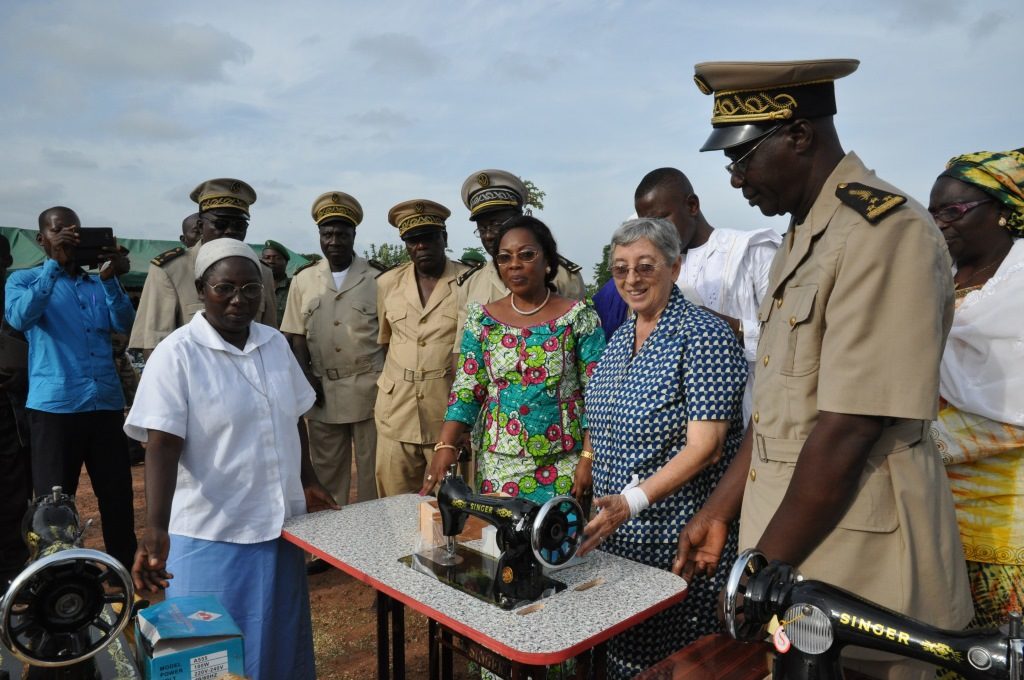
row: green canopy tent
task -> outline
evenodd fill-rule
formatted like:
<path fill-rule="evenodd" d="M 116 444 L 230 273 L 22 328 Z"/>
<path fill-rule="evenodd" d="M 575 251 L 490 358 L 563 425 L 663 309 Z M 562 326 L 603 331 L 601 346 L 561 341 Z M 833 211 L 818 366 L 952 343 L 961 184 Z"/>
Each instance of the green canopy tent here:
<path fill-rule="evenodd" d="M 182 245 L 179 241 L 119 238 L 118 243 L 128 249 L 131 268 L 129 272 L 121 277 L 122 285 L 127 289 L 141 289 L 145 281 L 151 259 L 164 252 Z M 13 260 L 12 270 L 30 268 L 43 262 L 45 254 L 36 241 L 37 230 L 23 229 L 12 227 L 0 227 L 0 233 L 7 237 L 11 245 L 11 253 Z M 288 275 L 293 275 L 296 269 L 314 260 L 312 257 L 289 250 L 290 257 L 287 268 Z M 264 244 L 249 244 L 259 257 L 262 253 Z"/>

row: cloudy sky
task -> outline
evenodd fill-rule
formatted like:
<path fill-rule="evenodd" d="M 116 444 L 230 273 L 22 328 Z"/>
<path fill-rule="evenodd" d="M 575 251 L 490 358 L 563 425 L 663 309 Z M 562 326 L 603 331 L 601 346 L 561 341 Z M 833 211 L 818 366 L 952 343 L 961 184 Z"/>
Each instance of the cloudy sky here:
<path fill-rule="evenodd" d="M 533 181 L 548 193 L 542 217 L 554 230 L 562 251 L 590 271 L 612 229 L 632 211 L 632 191 L 646 171 L 669 164 L 688 172 L 713 226 L 786 228 L 782 218 L 765 219 L 729 187 L 721 152 L 697 153 L 708 132 L 711 103 L 691 82 L 694 62 L 848 57 L 862 60 L 860 70 L 837 84 L 840 139 L 884 177 L 926 203 L 931 183 L 949 157 L 963 152 L 1024 146 L 1024 89 L 1020 83 L 1024 6 L 1017 0 L 864 0 L 854 3 L 534 0 L 526 2 L 348 2 L 340 0 L 176 2 L 11 0 L 0 4 L 0 225 L 33 228 L 39 211 L 56 203 L 75 207 L 86 226 L 111 226 L 123 237 L 176 238 L 181 219 L 195 208 L 187 194 L 203 179 L 225 176 L 246 179 L 257 191 L 248 241 L 276 238 L 297 251 L 319 250 L 309 206 L 320 192 L 339 189 L 358 197 L 366 213 L 356 248 L 399 239 L 385 217 L 392 204 L 411 198 L 433 198 L 451 208 L 450 243 L 457 251 L 476 242 L 458 192 L 466 175 L 485 167 L 505 168 Z"/>

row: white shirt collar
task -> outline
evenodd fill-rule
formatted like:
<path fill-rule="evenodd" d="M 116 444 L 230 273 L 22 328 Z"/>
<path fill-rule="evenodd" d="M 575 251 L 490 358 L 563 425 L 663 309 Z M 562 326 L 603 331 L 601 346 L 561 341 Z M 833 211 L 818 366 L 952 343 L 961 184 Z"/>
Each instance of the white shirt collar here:
<path fill-rule="evenodd" d="M 249 336 L 245 345 L 241 350 L 225 341 L 218 332 L 206 319 L 203 312 L 199 312 L 194 315 L 189 323 L 190 334 L 198 344 L 214 349 L 240 355 L 249 354 L 271 340 L 273 329 L 262 324 L 254 322 L 250 324 Z"/>

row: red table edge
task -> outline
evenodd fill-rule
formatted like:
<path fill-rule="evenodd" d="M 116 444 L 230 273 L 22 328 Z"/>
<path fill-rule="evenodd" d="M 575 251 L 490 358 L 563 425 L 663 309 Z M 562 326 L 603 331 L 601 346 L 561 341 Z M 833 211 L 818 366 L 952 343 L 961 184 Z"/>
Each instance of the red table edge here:
<path fill-rule="evenodd" d="M 577 656 L 638 623 L 683 600 L 687 594 L 685 590 L 606 629 L 595 635 L 560 652 L 534 653 L 522 652 L 490 638 L 473 629 L 382 583 L 371 576 L 324 553 L 284 529 L 282 536 L 286 540 L 315 555 L 349 575 L 428 617 L 461 635 L 481 644 L 513 661 L 528 665 L 555 665 Z"/>

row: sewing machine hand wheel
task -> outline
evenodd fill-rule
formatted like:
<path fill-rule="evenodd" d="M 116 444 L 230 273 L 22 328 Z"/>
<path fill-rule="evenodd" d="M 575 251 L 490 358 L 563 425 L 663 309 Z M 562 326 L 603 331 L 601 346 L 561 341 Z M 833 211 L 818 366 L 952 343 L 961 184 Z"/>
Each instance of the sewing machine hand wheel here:
<path fill-rule="evenodd" d="M 585 521 L 582 509 L 572 496 L 558 496 L 546 502 L 539 510 L 534 520 L 531 535 L 531 546 L 534 556 L 542 565 L 556 569 L 566 566 L 578 549 L 582 541 Z"/>
<path fill-rule="evenodd" d="M 735 640 L 746 641 L 757 639 L 760 630 L 765 622 L 753 617 L 748 616 L 748 607 L 752 604 L 747 602 L 748 587 L 751 579 L 767 566 L 768 562 L 765 556 L 757 550 L 749 549 L 740 553 L 729 574 L 722 602 L 722 615 L 729 633 Z"/>
<path fill-rule="evenodd" d="M 0 602 L 0 641 L 14 656 L 30 665 L 44 667 L 66 666 L 94 656 L 117 638 L 130 620 L 135 589 L 128 571 L 115 559 L 99 551 L 75 548 L 61 551 L 33 562 L 12 583 Z"/>

